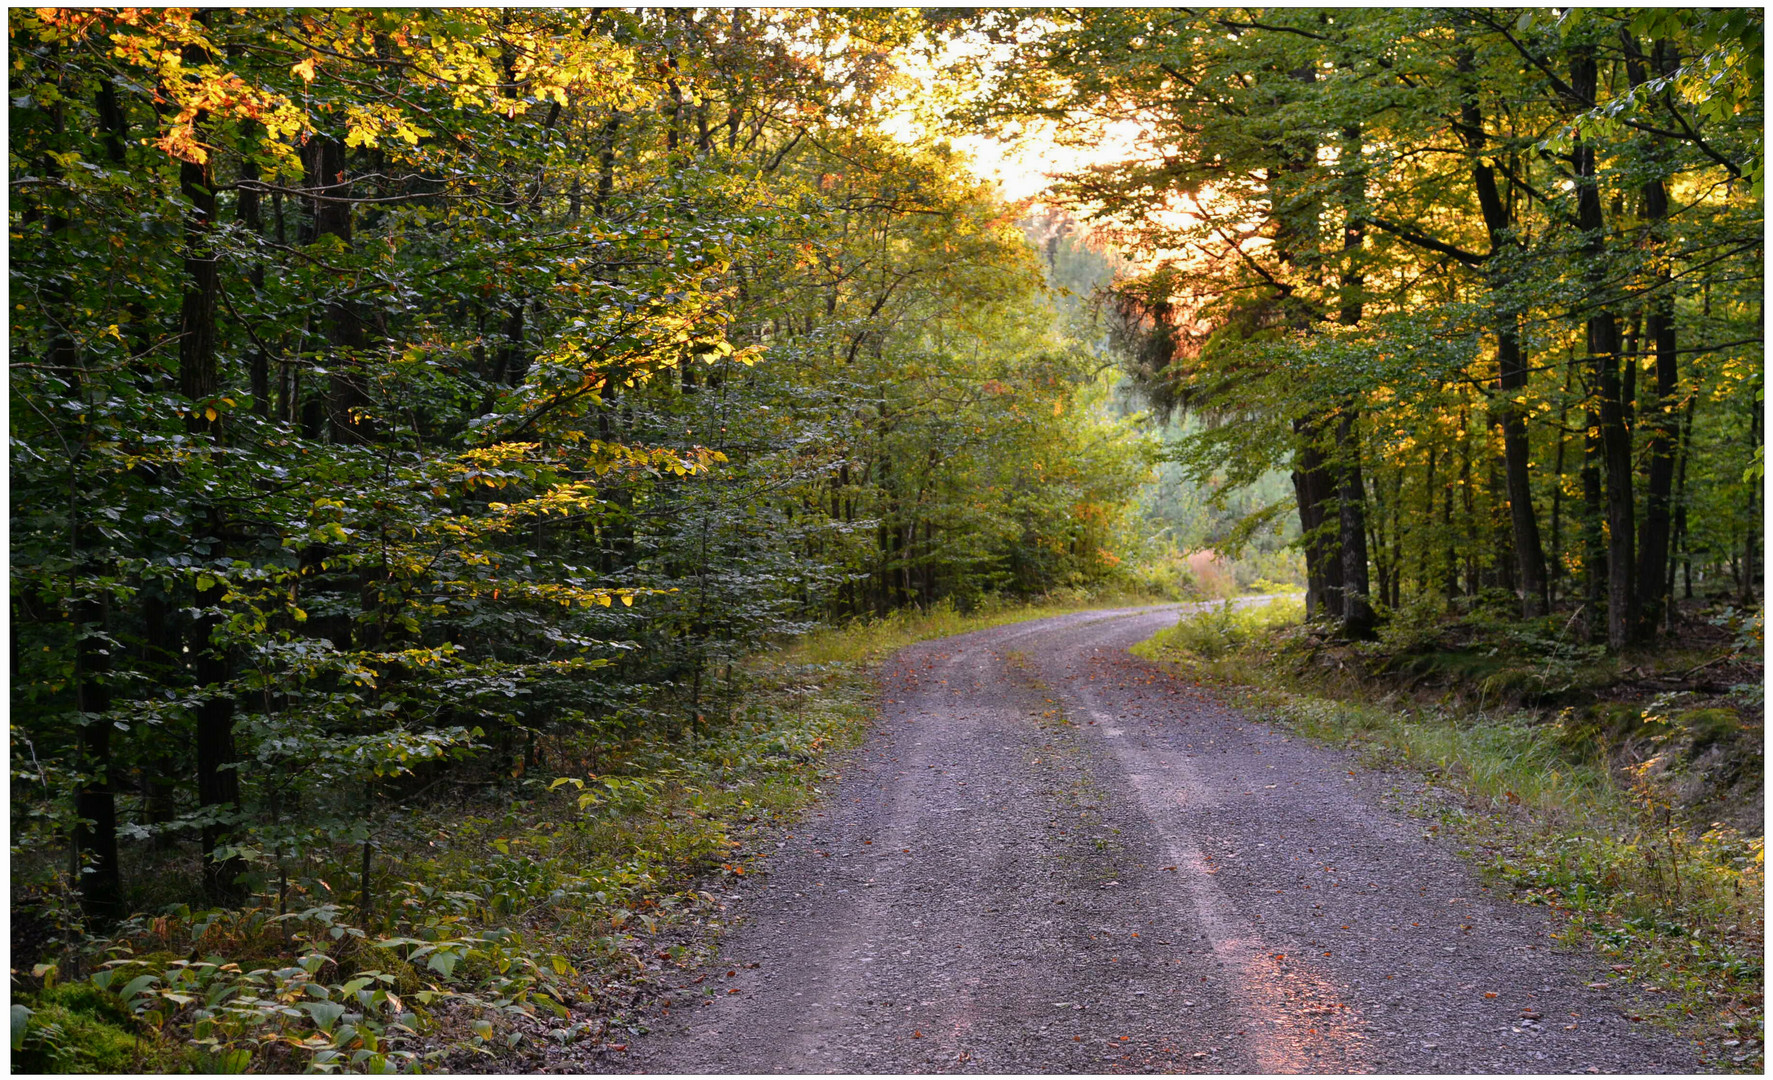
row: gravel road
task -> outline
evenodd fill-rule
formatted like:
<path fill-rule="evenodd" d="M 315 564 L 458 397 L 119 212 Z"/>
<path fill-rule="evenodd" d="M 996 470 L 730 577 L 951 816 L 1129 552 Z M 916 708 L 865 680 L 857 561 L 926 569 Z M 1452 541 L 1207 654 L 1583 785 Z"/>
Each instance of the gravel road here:
<path fill-rule="evenodd" d="M 909 648 L 884 667 L 877 729 L 836 786 L 734 898 L 742 924 L 721 942 L 721 963 L 647 1017 L 651 1033 L 585 1067 L 609 1071 L 718 1072 L 1690 1072 L 1698 1065 L 1689 1043 L 1634 1018 L 1640 1006 L 1585 955 L 1553 951 L 1544 913 L 1492 896 L 1445 843 L 1425 837 L 1425 819 L 1404 812 L 1421 790 L 1404 776 L 1361 769 L 1348 757 L 1244 718 L 1203 690 L 1125 652 L 1176 618 L 1175 607 L 1082 613 L 977 632 Z"/>

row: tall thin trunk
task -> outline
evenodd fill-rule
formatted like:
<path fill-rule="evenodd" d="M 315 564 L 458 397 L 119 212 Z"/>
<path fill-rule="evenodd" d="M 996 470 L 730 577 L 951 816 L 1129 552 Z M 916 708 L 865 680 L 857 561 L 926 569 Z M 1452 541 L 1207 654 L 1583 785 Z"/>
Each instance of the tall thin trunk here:
<path fill-rule="evenodd" d="M 106 715 L 112 700 L 107 678 L 110 669 L 109 604 L 103 599 L 80 599 L 74 606 L 75 631 L 79 634 L 75 659 L 76 708 L 80 714 L 81 781 L 75 797 L 76 816 L 75 849 L 84 856 L 85 865 L 79 880 L 82 907 L 88 918 L 104 926 L 124 914 L 117 837 L 117 819 L 111 743 L 112 719 Z"/>
<path fill-rule="evenodd" d="M 1573 361 L 1566 367 L 1566 380 L 1560 396 L 1556 426 L 1557 440 L 1555 449 L 1553 494 L 1550 520 L 1551 532 L 1550 544 L 1552 557 L 1549 587 L 1553 601 L 1557 598 L 1564 578 L 1563 521 L 1563 501 L 1567 438 L 1568 406 L 1575 377 L 1575 365 Z"/>
<path fill-rule="evenodd" d="M 215 198 L 207 166 L 183 161 L 179 173 L 181 190 L 190 207 L 185 219 L 184 269 L 188 280 L 182 297 L 179 354 L 181 394 L 190 402 L 185 426 L 194 439 L 219 444 L 223 434 L 222 414 L 212 406 L 220 391 L 220 376 L 215 349 L 219 281 L 213 241 Z M 234 703 L 225 686 L 232 675 L 226 649 L 211 639 L 222 622 L 218 611 L 198 617 L 192 629 L 193 668 L 200 697 L 196 710 L 197 787 L 200 807 L 226 815 L 239 807 L 239 782 L 234 753 Z M 237 877 L 246 869 L 239 858 L 217 857 L 232 831 L 225 820 L 202 827 L 203 881 L 212 900 L 225 903 L 238 899 Z M 199 609 L 217 608 L 226 590 L 220 582 L 198 592 Z M 186 47 L 184 61 L 193 66 L 207 61 L 207 54 L 195 45 Z M 208 534 L 219 539 L 220 529 L 212 508 Z M 206 118 L 199 113 L 199 128 Z"/>
<path fill-rule="evenodd" d="M 1756 602 L 1755 588 L 1760 551 L 1760 516 L 1759 512 L 1760 494 L 1758 485 L 1749 485 L 1744 490 L 1745 514 L 1748 524 L 1743 546 L 1742 573 L 1737 602 L 1746 609 Z M 1757 446 L 1762 445 L 1761 409 L 1758 403 L 1750 405 L 1749 418 L 1749 444 Z"/>
<path fill-rule="evenodd" d="M 260 192 L 250 183 L 259 179 L 258 164 L 249 156 L 243 156 L 240 165 L 240 178 L 242 183 L 238 191 L 235 215 L 240 224 L 251 233 L 262 236 L 264 229 Z M 263 419 L 270 416 L 269 356 L 260 342 L 255 339 L 248 354 L 249 384 L 253 412 Z M 256 293 L 263 291 L 265 277 L 263 263 L 255 258 L 248 278 Z"/>
<path fill-rule="evenodd" d="M 1334 510 L 1335 490 L 1327 459 L 1319 442 L 1321 431 L 1318 423 L 1296 419 L 1294 427 L 1299 442 L 1295 454 L 1295 467 L 1292 474 L 1301 522 L 1302 541 L 1307 567 L 1307 618 L 1328 617 L 1340 619 L 1342 615 L 1342 569 L 1334 534 L 1339 526 L 1330 526 L 1330 515 Z"/>
<path fill-rule="evenodd" d="M 1594 144 L 1578 138 L 1573 151 L 1578 211 L 1592 312 L 1587 321 L 1587 346 L 1596 379 L 1601 458 L 1604 470 L 1608 558 L 1607 595 L 1607 643 L 1610 650 L 1621 650 L 1632 640 L 1637 626 L 1634 547 L 1634 515 L 1631 440 L 1626 424 L 1620 372 L 1620 333 L 1617 318 L 1607 302 L 1607 273 L 1604 226 Z M 1597 66 L 1593 47 L 1575 48 L 1570 57 L 1571 85 L 1578 95 L 1592 102 L 1597 88 Z"/>
<path fill-rule="evenodd" d="M 1584 451 L 1581 478 L 1583 493 L 1582 541 L 1584 618 L 1582 624 L 1582 638 L 1591 644 L 1602 636 L 1603 623 L 1600 613 L 1607 597 L 1607 565 L 1608 553 L 1604 535 L 1604 512 L 1601 472 L 1602 453 L 1599 435 L 1600 417 L 1592 402 L 1585 411 Z"/>
<path fill-rule="evenodd" d="M 1684 421 L 1681 428 L 1678 450 L 1678 464 L 1673 499 L 1674 512 L 1673 533 L 1668 560 L 1665 592 L 1666 602 L 1665 625 L 1672 625 L 1676 608 L 1674 589 L 1677 562 L 1676 554 L 1686 552 L 1687 532 L 1686 477 L 1690 450 L 1694 402 L 1697 395 L 1688 395 Z M 1687 572 L 1685 595 L 1687 599 L 1692 599 L 1690 564 L 1690 557 L 1686 560 Z"/>
<path fill-rule="evenodd" d="M 1431 524 L 1434 520 L 1437 448 L 1430 446 L 1426 454 L 1426 471 L 1424 483 L 1424 496 L 1422 540 L 1417 544 L 1417 558 L 1416 587 L 1419 594 L 1427 595 L 1431 587 L 1429 576 L 1429 548 L 1433 533 Z"/>
<path fill-rule="evenodd" d="M 1338 476 L 1340 553 L 1343 583 L 1342 596 L 1342 632 L 1348 637 L 1359 640 L 1371 639 L 1375 635 L 1376 617 L 1370 602 L 1365 516 L 1364 485 L 1362 479 L 1359 442 L 1354 406 L 1349 404 L 1338 419 L 1336 431 L 1337 452 L 1335 465 Z"/>
<path fill-rule="evenodd" d="M 74 635 L 73 691 L 79 755 L 79 775 L 74 796 L 76 818 L 71 838 L 72 874 L 86 916 L 96 924 L 107 925 L 122 911 L 109 721 L 103 714 L 110 708 L 109 606 L 105 593 L 82 590 L 79 583 L 100 578 L 111 569 L 95 542 L 103 537 L 84 527 L 87 497 L 82 491 L 81 472 L 94 435 L 87 426 L 85 406 L 78 407 L 78 429 L 69 454 L 66 498 L 71 628 Z M 43 361 L 60 377 L 68 378 L 68 401 L 86 403 L 94 392 L 81 366 L 82 354 L 75 339 L 65 328 L 76 323 L 68 311 L 73 305 L 68 279 L 57 276 L 47 283 L 43 296 L 56 316 L 56 331 L 48 342 Z M 21 214 L 21 224 L 34 228 L 41 210 L 45 245 L 51 249 L 66 243 L 71 220 L 64 206 L 49 196 Z M 45 107 L 57 136 L 66 133 L 64 107 L 60 102 Z M 61 165 L 47 154 L 36 163 L 44 176 L 62 177 Z M 18 670 L 19 633 L 15 623 L 12 642 L 13 670 Z M 101 89 L 100 117 L 109 115 Z M 106 139 L 120 151 L 121 139 Z"/>
<path fill-rule="evenodd" d="M 326 338 L 333 354 L 324 411 L 328 432 L 335 443 L 362 443 L 373 436 L 373 424 L 362 412 L 369 399 L 359 373 L 368 337 L 361 315 L 349 300 L 333 296 L 322 307 Z M 331 235 L 349 248 L 352 241 L 352 224 L 344 144 L 326 135 L 312 135 L 301 153 L 310 192 L 310 242 Z"/>
<path fill-rule="evenodd" d="M 1499 299 L 1508 283 L 1495 270 L 1487 273 L 1492 299 L 1498 373 L 1498 393 L 1490 409 L 1504 437 L 1504 468 L 1514 561 L 1518 575 L 1523 616 L 1531 618 L 1545 614 L 1550 606 L 1544 558 L 1532 497 L 1530 469 L 1531 456 L 1524 398 L 1530 369 L 1520 340 L 1519 314 Z M 1493 169 L 1484 155 L 1487 139 L 1474 76 L 1469 78 L 1461 106 L 1460 132 L 1472 156 L 1471 174 L 1493 254 L 1514 245 L 1512 213 L 1500 196 Z M 1474 63 L 1468 52 L 1457 57 L 1460 71 L 1471 77 Z"/>
<path fill-rule="evenodd" d="M 621 123 L 620 111 L 614 111 L 601 129 L 598 140 L 598 158 L 599 166 L 596 193 L 592 203 L 594 212 L 599 215 L 603 214 L 613 193 L 615 178 L 616 139 Z"/>
<path fill-rule="evenodd" d="M 1461 445 L 1460 449 L 1461 467 L 1460 474 L 1456 477 L 1449 467 L 1449 477 L 1444 489 L 1443 524 L 1443 589 L 1449 610 L 1453 609 L 1454 601 L 1461 593 L 1459 584 L 1456 542 L 1455 505 L 1455 486 L 1460 483 L 1460 478 L 1468 476 L 1468 462 L 1465 461 Z"/>
<path fill-rule="evenodd" d="M 1672 267 L 1665 249 L 1669 204 L 1664 177 L 1656 175 L 1641 186 L 1644 213 L 1654 251 L 1652 293 L 1647 302 L 1647 338 L 1655 353 L 1655 397 L 1642 408 L 1642 423 L 1648 434 L 1644 513 L 1638 537 L 1637 591 L 1642 618 L 1636 632 L 1640 638 L 1649 638 L 1666 619 L 1667 598 L 1672 589 L 1665 571 L 1670 559 L 1670 536 L 1673 520 L 1671 497 L 1674 481 L 1678 410 L 1679 375 Z M 1646 72 L 1636 43 L 1626 36 L 1628 80 L 1635 89 L 1646 81 Z M 1653 48 L 1658 73 L 1666 75 L 1677 65 L 1667 43 L 1657 43 Z M 1652 141 L 1652 151 L 1662 150 L 1659 139 Z"/>

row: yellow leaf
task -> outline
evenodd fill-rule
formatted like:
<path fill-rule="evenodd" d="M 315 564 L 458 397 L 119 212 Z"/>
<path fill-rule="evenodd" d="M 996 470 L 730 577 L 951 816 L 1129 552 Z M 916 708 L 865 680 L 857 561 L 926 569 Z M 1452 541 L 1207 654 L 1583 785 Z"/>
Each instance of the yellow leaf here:
<path fill-rule="evenodd" d="M 624 606 L 632 607 L 633 598 L 630 594 L 621 596 L 621 600 Z"/>
<path fill-rule="evenodd" d="M 310 57 L 292 66 L 291 70 L 292 74 L 298 75 L 305 81 L 311 83 L 316 78 L 316 57 Z"/>
<path fill-rule="evenodd" d="M 218 419 L 218 414 L 216 410 L 213 406 L 208 406 L 205 410 L 204 414 L 207 420 L 212 421 L 212 422 Z"/>

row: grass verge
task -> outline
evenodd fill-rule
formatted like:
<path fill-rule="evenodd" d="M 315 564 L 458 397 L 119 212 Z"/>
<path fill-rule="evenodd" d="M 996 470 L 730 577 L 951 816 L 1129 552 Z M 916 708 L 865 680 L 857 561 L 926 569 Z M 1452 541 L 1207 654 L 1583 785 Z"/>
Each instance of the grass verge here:
<path fill-rule="evenodd" d="M 681 971 L 699 966 L 719 941 L 730 886 L 751 871 L 762 837 L 819 797 L 846 752 L 861 743 L 873 713 L 874 664 L 904 645 L 1017 621 L 1149 598 L 1075 595 L 963 614 L 946 605 L 820 631 L 751 660 L 740 703 L 729 719 L 675 734 L 607 732 L 549 744 L 526 773 L 448 800 L 418 802 L 378 823 L 365 908 L 355 845 L 311 853 L 239 909 L 196 911 L 178 904 L 133 917 L 110 934 L 75 941 L 13 980 L 12 1045 L 15 1070 L 25 1072 L 338 1072 L 530 1070 L 552 1062 L 584 1068 L 645 1030 L 644 1005 Z"/>
<path fill-rule="evenodd" d="M 1547 906 L 1561 917 L 1561 942 L 1597 949 L 1617 979 L 1628 981 L 1661 1008 L 1642 1019 L 1661 1021 L 1698 1039 L 1708 1065 L 1730 1071 L 1761 1072 L 1764 1059 L 1764 839 L 1723 824 L 1694 818 L 1673 797 L 1684 766 L 1711 749 L 1718 709 L 1675 711 L 1657 704 L 1630 707 L 1638 749 L 1629 764 L 1609 753 L 1585 711 L 1567 709 L 1554 720 L 1528 710 L 1455 703 L 1457 698 L 1424 705 L 1397 692 L 1346 678 L 1318 676 L 1302 659 L 1314 647 L 1297 627 L 1299 609 L 1278 604 L 1187 612 L 1176 625 L 1133 648 L 1140 656 L 1185 667 L 1192 677 L 1228 688 L 1249 713 L 1326 743 L 1359 751 L 1370 766 L 1412 769 L 1444 793 L 1433 829 L 1452 839 L 1488 874 L 1512 886 L 1516 901 Z"/>

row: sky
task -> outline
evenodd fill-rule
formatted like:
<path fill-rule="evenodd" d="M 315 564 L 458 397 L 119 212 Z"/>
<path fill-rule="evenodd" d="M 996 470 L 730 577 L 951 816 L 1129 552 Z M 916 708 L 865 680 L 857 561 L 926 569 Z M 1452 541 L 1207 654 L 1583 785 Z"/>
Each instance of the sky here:
<path fill-rule="evenodd" d="M 1133 153 L 1136 126 L 1128 124 L 1109 131 L 1101 143 L 1089 148 L 1058 145 L 1053 138 L 1051 128 L 1033 131 L 1018 140 L 1007 141 L 983 135 L 966 135 L 953 140 L 955 146 L 972 157 L 974 171 L 983 180 L 997 184 L 1002 197 L 1007 201 L 1039 197 L 1047 188 L 1050 174 L 1072 171 L 1094 163 L 1124 159 Z"/>

